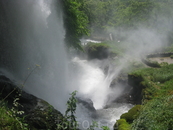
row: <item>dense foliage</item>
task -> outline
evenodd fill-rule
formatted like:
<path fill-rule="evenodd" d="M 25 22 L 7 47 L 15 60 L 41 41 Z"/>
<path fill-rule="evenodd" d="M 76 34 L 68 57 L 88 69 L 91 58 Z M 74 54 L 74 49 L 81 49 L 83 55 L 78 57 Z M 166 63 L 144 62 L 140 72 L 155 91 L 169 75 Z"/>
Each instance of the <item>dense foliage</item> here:
<path fill-rule="evenodd" d="M 141 108 L 140 112 L 132 124 L 132 130 L 144 129 L 159 130 L 166 129 L 164 130 L 172 129 L 173 127 L 173 115 L 171 111 L 172 111 L 173 107 L 173 96 L 172 98 L 173 90 L 173 85 L 172 87 L 173 81 L 173 74 L 172 76 L 173 70 L 173 65 L 171 64 L 172 65 L 167 65 L 163 66 L 160 68 L 146 68 L 134 71 L 134 72 L 130 74 L 136 77 L 140 77 L 141 80 L 140 83 L 136 86 L 141 87 L 139 86 L 144 86 L 143 91 L 142 89 L 143 101 L 143 105 Z"/>
<path fill-rule="evenodd" d="M 121 31 L 124 30 L 135 29 L 139 27 L 150 28 L 154 29 L 158 32 L 162 34 L 163 33 L 168 33 L 168 39 L 171 44 L 173 40 L 172 36 L 173 32 L 173 28 L 172 24 L 173 20 L 172 18 L 173 12 L 172 8 L 173 6 L 173 2 L 170 0 L 165 1 L 145 0 L 140 1 L 138 0 L 62 0 L 65 14 L 64 20 L 66 29 L 67 30 L 66 35 L 66 41 L 69 46 L 73 46 L 78 48 L 80 47 L 79 40 L 82 36 L 87 35 L 90 29 L 91 37 L 99 36 L 100 39 L 112 32 L 119 32 L 115 35 L 120 35 Z"/>
<path fill-rule="evenodd" d="M 157 2 L 153 0 L 144 0 L 140 1 L 136 0 L 83 0 L 86 4 L 89 11 L 87 15 L 89 19 L 89 23 L 92 30 L 97 31 L 98 29 L 98 32 L 109 27 L 112 28 L 112 27 L 116 29 L 120 27 L 133 28 L 140 24 L 144 24 L 151 27 L 152 25 L 159 27 L 157 24 L 157 21 L 161 22 L 168 22 L 167 19 L 173 20 L 172 19 L 171 17 L 173 12 L 171 8 L 172 8 L 173 4 L 171 0 L 169 0 L 165 2 L 159 1 Z M 164 23 L 163 24 L 164 27 Z"/>
<path fill-rule="evenodd" d="M 89 31 L 87 28 L 88 24 L 88 18 L 85 12 L 85 8 L 84 4 L 82 0 L 60 0 L 63 2 L 64 18 L 64 25 L 66 30 L 65 41 L 67 45 L 67 46 L 71 47 L 71 46 L 77 49 L 82 49 L 80 45 L 80 43 L 79 38 L 80 38 L 84 35 L 88 35 Z"/>
<path fill-rule="evenodd" d="M 155 130 L 171 130 L 173 127 L 173 116 L 172 112 L 173 106 L 173 96 L 171 95 L 163 97 L 165 96 L 158 98 L 156 98 L 146 103 L 143 107 L 141 111 L 139 116 L 135 119 L 132 125 L 132 130 L 146 129 Z"/>
<path fill-rule="evenodd" d="M 3 130 L 29 130 L 27 126 L 28 126 L 25 122 L 23 118 L 18 118 L 20 117 L 16 116 L 16 112 L 17 112 L 19 111 L 14 111 L 14 108 L 13 110 L 6 107 L 6 103 L 5 105 L 4 102 L 0 101 L 0 129 Z"/>

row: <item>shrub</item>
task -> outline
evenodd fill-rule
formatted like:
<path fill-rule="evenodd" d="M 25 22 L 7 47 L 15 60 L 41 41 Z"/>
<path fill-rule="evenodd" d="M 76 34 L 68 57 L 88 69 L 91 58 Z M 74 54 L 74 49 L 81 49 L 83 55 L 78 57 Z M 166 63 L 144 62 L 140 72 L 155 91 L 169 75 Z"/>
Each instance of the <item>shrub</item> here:
<path fill-rule="evenodd" d="M 0 129 L 3 130 L 29 130 L 26 123 L 25 123 L 23 118 L 17 117 L 15 113 L 14 115 L 14 111 L 12 111 L 6 107 L 7 106 L 3 103 L 5 102 L 1 102 L 0 109 Z"/>

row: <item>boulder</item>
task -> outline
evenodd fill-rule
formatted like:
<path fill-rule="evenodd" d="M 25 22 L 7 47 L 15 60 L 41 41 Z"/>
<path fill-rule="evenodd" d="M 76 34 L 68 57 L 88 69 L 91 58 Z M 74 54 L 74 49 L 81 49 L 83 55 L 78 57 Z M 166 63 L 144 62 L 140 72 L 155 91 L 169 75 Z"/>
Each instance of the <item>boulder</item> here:
<path fill-rule="evenodd" d="M 92 100 L 87 98 L 77 97 L 77 104 L 81 105 L 85 108 L 87 108 L 85 109 L 89 112 L 87 112 L 91 117 L 96 118 L 97 118 L 97 113 L 95 108 L 94 108 Z"/>
<path fill-rule="evenodd" d="M 97 110 L 94 108 L 92 100 L 90 99 L 79 97 L 77 97 L 77 103 L 79 104 L 83 104 L 81 105 L 86 106 L 84 107 L 93 112 L 94 112 Z"/>
<path fill-rule="evenodd" d="M 87 53 L 89 59 L 101 59 L 99 60 L 104 59 L 108 58 L 110 51 L 109 50 L 109 46 L 107 44 L 99 43 L 88 43 L 87 47 L 85 49 Z"/>

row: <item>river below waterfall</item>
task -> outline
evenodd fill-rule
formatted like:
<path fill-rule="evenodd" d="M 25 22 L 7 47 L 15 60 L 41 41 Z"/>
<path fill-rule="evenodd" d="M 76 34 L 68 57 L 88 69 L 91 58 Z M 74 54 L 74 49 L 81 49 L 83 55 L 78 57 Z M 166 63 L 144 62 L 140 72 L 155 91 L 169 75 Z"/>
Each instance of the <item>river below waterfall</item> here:
<path fill-rule="evenodd" d="M 71 71 L 69 80 L 71 81 L 69 88 L 73 91 L 77 90 L 77 97 L 81 98 L 84 100 L 84 104 L 86 100 L 92 100 L 89 102 L 86 101 L 90 106 L 90 108 L 85 104 L 85 105 L 79 104 L 77 110 L 76 115 L 81 129 L 87 129 L 92 123 L 92 121 L 96 121 L 98 124 L 98 129 L 101 129 L 101 126 L 108 126 L 111 130 L 117 119 L 119 119 L 121 115 L 122 114 L 128 111 L 133 105 L 126 103 L 119 103 L 111 102 L 120 96 L 123 92 L 124 88 L 124 86 L 114 86 L 114 88 L 111 88 L 110 85 L 113 79 L 115 79 L 117 75 L 118 76 L 117 72 L 119 72 L 119 67 L 115 68 L 114 67 L 110 62 L 108 59 L 104 60 L 97 60 L 97 59 L 89 61 L 85 59 L 81 59 L 77 57 L 74 57 L 71 61 L 70 65 L 70 69 Z M 92 104 L 96 111 L 93 111 L 93 109 L 90 109 Z M 105 73 L 105 68 L 107 68 L 107 70 Z"/>
<path fill-rule="evenodd" d="M 115 124 L 116 120 L 120 119 L 120 116 L 124 113 L 128 111 L 132 106 L 131 104 L 123 103 L 113 103 L 111 107 L 107 108 L 104 108 L 96 110 L 97 116 L 98 116 L 97 118 L 93 118 L 91 117 L 89 112 L 85 113 L 83 113 L 87 111 L 83 111 L 86 109 L 82 109 L 84 110 L 79 112 L 84 112 L 80 114 L 80 117 L 77 113 L 77 119 L 79 126 L 79 128 L 83 130 L 87 129 L 91 124 L 92 126 L 93 121 L 94 121 L 98 123 L 98 128 L 94 128 L 97 130 L 102 130 L 101 127 L 103 126 L 107 126 L 111 129 L 109 130 L 113 130 L 113 125 Z"/>

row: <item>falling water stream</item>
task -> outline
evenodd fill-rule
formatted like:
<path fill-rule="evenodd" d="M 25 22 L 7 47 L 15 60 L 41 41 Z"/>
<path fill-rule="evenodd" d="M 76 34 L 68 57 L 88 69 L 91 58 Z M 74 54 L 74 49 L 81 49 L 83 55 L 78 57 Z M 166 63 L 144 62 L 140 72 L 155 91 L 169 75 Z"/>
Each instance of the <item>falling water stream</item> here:
<path fill-rule="evenodd" d="M 24 86 L 24 90 L 34 95 L 47 101 L 63 113 L 64 113 L 69 95 L 72 91 L 76 90 L 78 91 L 77 95 L 80 97 L 92 100 L 94 108 L 96 109 L 98 118 L 92 118 L 87 109 L 83 109 L 80 104 L 76 114 L 78 120 L 81 124 L 82 129 L 88 128 L 87 127 L 86 121 L 90 122 L 95 119 L 97 121 L 102 124 L 106 123 L 110 123 L 111 127 L 120 116 L 124 112 L 128 111 L 131 106 L 130 104 L 111 104 L 109 108 L 104 109 L 104 106 L 113 99 L 119 96 L 122 91 L 121 87 L 116 86 L 116 90 L 109 87 L 118 69 L 110 69 L 106 75 L 102 66 L 106 62 L 97 60 L 89 61 L 75 57 L 69 60 L 68 60 L 63 40 L 65 33 L 63 26 L 63 13 L 61 10 L 61 5 L 59 1 L 51 0 L 12 0 L 14 1 L 1 0 L 0 3 L 0 43 L 0 70 L 9 77 L 21 84 L 26 80 Z"/>

